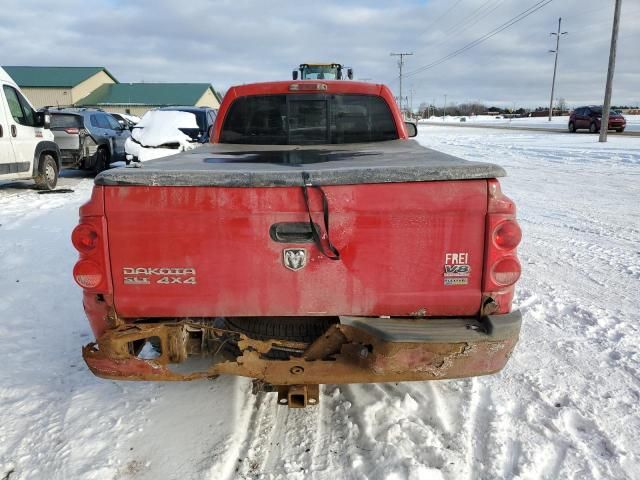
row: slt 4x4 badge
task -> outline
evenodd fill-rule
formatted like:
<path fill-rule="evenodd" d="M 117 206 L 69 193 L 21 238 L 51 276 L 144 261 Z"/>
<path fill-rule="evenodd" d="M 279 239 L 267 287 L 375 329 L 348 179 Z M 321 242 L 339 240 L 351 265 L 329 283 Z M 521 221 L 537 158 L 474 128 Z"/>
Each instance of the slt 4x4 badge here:
<path fill-rule="evenodd" d="M 283 262 L 285 267 L 293 271 L 297 271 L 305 267 L 307 263 L 307 253 L 306 249 L 302 248 L 288 248 L 283 250 Z"/>
<path fill-rule="evenodd" d="M 123 267 L 123 283 L 126 285 L 149 285 L 153 283 L 158 284 L 173 284 L 194 285 L 197 283 L 196 278 L 196 272 L 195 268 L 159 267 Z"/>

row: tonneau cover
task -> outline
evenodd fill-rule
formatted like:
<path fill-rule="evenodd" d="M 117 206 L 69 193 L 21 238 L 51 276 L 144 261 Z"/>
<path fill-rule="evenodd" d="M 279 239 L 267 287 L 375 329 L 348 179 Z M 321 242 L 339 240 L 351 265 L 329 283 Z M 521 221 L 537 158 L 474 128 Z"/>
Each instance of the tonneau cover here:
<path fill-rule="evenodd" d="M 423 147 L 414 140 L 395 140 L 383 142 L 360 144 L 297 146 L 229 144 L 208 144 L 190 151 L 140 164 L 140 168 L 120 168 L 104 171 L 96 177 L 95 184 L 100 185 L 189 186 L 256 187 L 299 186 L 304 182 L 314 185 L 338 185 L 376 183 L 390 183 L 477 179 L 501 177 L 507 175 L 502 168 L 493 164 L 468 161 Z"/>

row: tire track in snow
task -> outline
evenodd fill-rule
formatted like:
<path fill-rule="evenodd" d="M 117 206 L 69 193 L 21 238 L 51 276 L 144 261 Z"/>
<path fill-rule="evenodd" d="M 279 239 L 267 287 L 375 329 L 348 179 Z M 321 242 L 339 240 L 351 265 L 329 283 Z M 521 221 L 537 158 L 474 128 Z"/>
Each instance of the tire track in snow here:
<path fill-rule="evenodd" d="M 493 408 L 491 404 L 491 394 L 488 388 L 483 384 L 483 380 L 478 378 L 473 378 L 470 383 L 471 391 L 468 412 L 468 418 L 466 432 L 468 437 L 466 449 L 468 474 L 467 477 L 471 480 L 490 478 L 487 471 L 487 462 L 489 458 L 489 443 L 491 434 L 490 430 L 493 417 Z"/>
<path fill-rule="evenodd" d="M 277 404 L 276 394 L 260 393 L 256 396 L 254 407 L 246 426 L 246 434 L 239 449 L 237 466 L 231 478 L 253 479 L 258 478 L 279 478 L 311 471 L 313 464 L 312 448 L 317 439 L 318 407 L 310 407 L 306 409 L 291 409 Z"/>
<path fill-rule="evenodd" d="M 240 466 L 240 461 L 244 456 L 248 439 L 251 435 L 251 430 L 257 411 L 257 398 L 251 392 L 251 388 L 250 384 L 246 379 L 240 378 L 235 378 L 236 385 L 233 391 L 233 397 L 231 400 L 235 406 L 235 413 L 230 420 L 235 423 L 233 433 L 222 449 L 219 462 L 213 464 L 210 468 L 210 480 L 226 479 L 231 480 L 237 478 L 237 473 Z"/>
<path fill-rule="evenodd" d="M 238 478 L 254 478 L 250 475 L 257 475 L 262 464 L 262 459 L 258 458 L 265 446 L 263 441 L 266 434 L 273 426 L 273 421 L 268 411 L 269 407 L 265 399 L 269 395 L 262 392 L 254 395 L 247 391 L 247 397 L 251 398 L 244 407 L 250 413 L 246 418 L 244 424 L 237 427 L 242 429 L 242 437 L 235 440 L 234 442 L 238 447 L 234 456 L 236 460 L 235 467 L 232 472 L 229 472 L 227 478 L 231 480 Z"/>

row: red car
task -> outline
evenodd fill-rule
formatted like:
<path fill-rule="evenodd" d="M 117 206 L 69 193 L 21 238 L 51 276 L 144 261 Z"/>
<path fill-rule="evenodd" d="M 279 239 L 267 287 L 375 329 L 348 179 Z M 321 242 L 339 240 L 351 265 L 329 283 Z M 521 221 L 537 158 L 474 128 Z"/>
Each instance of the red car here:
<path fill-rule="evenodd" d="M 602 106 L 586 106 L 577 108 L 571 113 L 568 125 L 569 131 L 573 133 L 581 129 L 587 129 L 592 133 L 598 133 L 601 127 Z M 619 112 L 612 110 L 610 112 L 608 130 L 614 130 L 618 132 L 623 132 L 626 126 L 626 120 Z"/>
<path fill-rule="evenodd" d="M 279 392 L 278 404 L 296 407 L 318 404 L 318 384 L 365 383 L 457 378 L 496 373 L 506 364 L 518 339 L 522 315 L 511 304 L 521 269 L 516 253 L 521 237 L 514 203 L 502 193 L 497 178 L 506 174 L 498 165 L 468 161 L 425 148 L 409 137 L 417 135 L 416 125 L 404 122 L 390 90 L 385 86 L 352 81 L 303 80 L 238 86 L 228 89 L 215 124 L 211 143 L 181 154 L 143 163 L 142 168 L 116 168 L 97 175 L 91 200 L 80 209 L 80 221 L 71 238 L 80 256 L 72 274 L 84 293 L 84 307 L 97 340 L 83 348 L 85 362 L 96 376 L 122 380 L 189 380 L 227 374 L 254 378 L 256 389 Z"/>

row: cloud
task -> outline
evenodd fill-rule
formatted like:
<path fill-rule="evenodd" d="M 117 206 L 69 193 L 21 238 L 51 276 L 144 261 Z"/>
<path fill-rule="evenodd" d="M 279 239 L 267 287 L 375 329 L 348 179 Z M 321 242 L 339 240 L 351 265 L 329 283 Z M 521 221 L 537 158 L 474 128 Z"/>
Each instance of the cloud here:
<path fill-rule="evenodd" d="M 535 3 L 509 0 L 351 1 L 330 0 L 321 4 L 278 0 L 267 2 L 243 0 L 232 1 L 114 0 L 59 0 L 46 8 L 37 0 L 5 0 L 0 18 L 0 41 L 3 64 L 32 65 L 104 65 L 121 81 L 143 81 L 210 82 L 221 91 L 234 84 L 290 78 L 291 70 L 300 62 L 335 61 L 354 67 L 356 76 L 386 83 L 397 91 L 397 58 L 388 56 L 391 51 L 411 51 L 404 69 L 410 73 L 477 39 Z M 533 106 L 548 103 L 553 63 L 554 38 L 548 33 L 557 29 L 557 18 L 563 16 L 563 29 L 570 33 L 562 38 L 556 92 L 572 105 L 602 102 L 609 49 L 613 3 L 599 0 L 558 0 L 476 47 L 441 64 L 405 78 L 406 93 L 413 91 L 414 107 L 424 100 L 441 102 L 445 93 L 452 102 L 475 100 L 499 104 Z M 640 9 L 636 3 L 623 4 L 613 103 L 639 104 L 640 64 L 636 47 L 640 42 Z"/>

